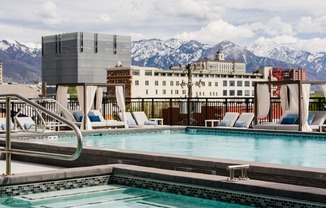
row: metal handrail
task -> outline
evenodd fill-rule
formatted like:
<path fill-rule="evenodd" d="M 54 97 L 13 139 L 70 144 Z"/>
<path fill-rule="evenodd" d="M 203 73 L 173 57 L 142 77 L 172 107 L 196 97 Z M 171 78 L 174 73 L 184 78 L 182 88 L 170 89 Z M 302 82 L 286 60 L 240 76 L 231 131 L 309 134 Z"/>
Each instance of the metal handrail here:
<path fill-rule="evenodd" d="M 29 156 L 45 158 L 55 159 L 59 160 L 72 161 L 77 159 L 81 153 L 83 145 L 82 142 L 82 134 L 79 128 L 73 123 L 50 111 L 42 106 L 35 103 L 26 98 L 21 96 L 17 94 L 0 94 L 0 97 L 5 97 L 6 99 L 6 147 L 4 151 L 6 154 L 6 175 L 11 175 L 11 154 L 15 154 Z M 11 147 L 10 114 L 10 106 L 11 98 L 17 98 L 25 102 L 36 109 L 54 118 L 70 127 L 75 131 L 77 139 L 77 146 L 76 150 L 73 155 L 59 154 L 42 152 L 17 149 L 12 149 Z"/>

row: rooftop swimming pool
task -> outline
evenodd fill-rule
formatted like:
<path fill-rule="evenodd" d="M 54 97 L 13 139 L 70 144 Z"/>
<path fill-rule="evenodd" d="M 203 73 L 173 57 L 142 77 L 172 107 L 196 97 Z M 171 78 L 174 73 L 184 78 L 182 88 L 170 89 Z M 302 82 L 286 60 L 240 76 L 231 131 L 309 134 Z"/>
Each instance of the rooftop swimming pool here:
<path fill-rule="evenodd" d="M 204 207 L 208 208 L 221 207 L 227 208 L 248 207 L 246 206 L 222 202 L 191 197 L 165 193 L 143 189 L 135 188 L 112 184 L 107 185 L 103 185 L 91 187 L 67 190 L 54 191 L 45 193 L 38 193 L 26 195 L 7 197 L 0 198 L 0 205 L 4 208 L 14 207 L 53 208 L 60 208 L 85 207 L 90 208 L 113 207 L 158 208 L 158 207 L 165 208 L 175 208 L 179 207 L 186 208 L 200 208 Z"/>
<path fill-rule="evenodd" d="M 192 156 L 199 156 L 217 158 L 249 161 L 280 164 L 309 167 L 326 168 L 326 136 L 309 136 L 294 134 L 287 136 L 275 133 L 271 134 L 257 133 L 243 133 L 228 131 L 207 131 L 190 129 L 185 131 L 166 131 L 151 133 L 109 134 L 92 135 L 84 136 L 84 146 L 88 146 L 103 147 L 113 149 L 133 150 L 151 152 L 178 154 Z M 69 137 L 57 139 L 61 142 L 74 143 L 74 138 Z"/>

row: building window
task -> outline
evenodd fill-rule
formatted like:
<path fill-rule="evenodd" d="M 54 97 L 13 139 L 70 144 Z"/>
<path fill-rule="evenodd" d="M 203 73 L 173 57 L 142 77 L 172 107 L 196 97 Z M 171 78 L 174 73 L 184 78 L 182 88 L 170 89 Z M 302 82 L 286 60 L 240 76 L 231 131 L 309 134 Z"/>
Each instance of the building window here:
<path fill-rule="evenodd" d="M 138 70 L 133 70 L 132 73 L 132 75 L 136 75 L 139 76 L 140 75 L 140 71 Z"/>
<path fill-rule="evenodd" d="M 97 53 L 98 53 L 98 35 L 96 32 L 94 35 L 94 52 Z"/>
<path fill-rule="evenodd" d="M 176 81 L 176 86 L 179 86 L 180 85 L 179 81 Z"/>
<path fill-rule="evenodd" d="M 242 86 L 242 81 L 237 81 L 237 86 Z"/>
<path fill-rule="evenodd" d="M 115 34 L 113 37 L 113 54 L 116 54 L 117 52 L 117 37 Z"/>
<path fill-rule="evenodd" d="M 156 88 L 156 96 L 158 94 L 158 90 Z"/>
<path fill-rule="evenodd" d="M 166 81 L 162 81 L 162 86 L 166 86 Z"/>
<path fill-rule="evenodd" d="M 223 96 L 227 96 L 227 90 L 223 90 Z"/>
<path fill-rule="evenodd" d="M 80 52 L 83 52 L 83 34 L 81 31 L 80 36 Z"/>
<path fill-rule="evenodd" d="M 147 80 L 145 80 L 145 85 L 149 86 L 147 85 L 149 85 L 149 81 Z"/>
<path fill-rule="evenodd" d="M 208 82 L 208 86 L 212 86 L 212 83 L 210 82 Z"/>
<path fill-rule="evenodd" d="M 245 90 L 245 96 L 250 96 L 250 90 Z"/>
<path fill-rule="evenodd" d="M 235 96 L 235 90 L 230 90 L 229 93 L 230 96 Z"/>
<path fill-rule="evenodd" d="M 242 90 L 237 90 L 237 96 L 242 96 Z"/>
<path fill-rule="evenodd" d="M 139 80 L 135 80 L 135 85 L 139 85 Z"/>
<path fill-rule="evenodd" d="M 146 95 L 148 95 L 148 89 L 146 89 Z"/>
<path fill-rule="evenodd" d="M 158 83 L 160 82 L 156 81 L 155 82 L 155 86 L 158 86 Z"/>
<path fill-rule="evenodd" d="M 145 76 L 152 76 L 152 71 L 148 70 L 145 71 Z"/>
<path fill-rule="evenodd" d="M 171 95 L 173 95 L 173 90 L 171 90 Z"/>
<path fill-rule="evenodd" d="M 245 86 L 248 87 L 250 86 L 250 81 L 245 81 Z"/>
<path fill-rule="evenodd" d="M 229 82 L 230 87 L 231 86 L 235 86 L 235 81 L 231 80 Z"/>
<path fill-rule="evenodd" d="M 185 95 L 186 94 L 186 90 L 182 90 L 182 94 Z"/>
<path fill-rule="evenodd" d="M 178 96 L 179 92 L 178 90 L 177 90 L 175 90 L 175 94 L 177 94 Z"/>
<path fill-rule="evenodd" d="M 162 92 L 163 92 L 163 96 L 164 95 L 166 94 L 166 90 L 164 88 Z"/>
<path fill-rule="evenodd" d="M 223 82 L 223 86 L 227 86 L 227 81 L 225 79 Z"/>
<path fill-rule="evenodd" d="M 215 82 L 215 86 L 218 86 L 218 82 Z"/>
<path fill-rule="evenodd" d="M 170 81 L 170 86 L 173 86 L 174 84 L 174 82 L 172 81 Z"/>

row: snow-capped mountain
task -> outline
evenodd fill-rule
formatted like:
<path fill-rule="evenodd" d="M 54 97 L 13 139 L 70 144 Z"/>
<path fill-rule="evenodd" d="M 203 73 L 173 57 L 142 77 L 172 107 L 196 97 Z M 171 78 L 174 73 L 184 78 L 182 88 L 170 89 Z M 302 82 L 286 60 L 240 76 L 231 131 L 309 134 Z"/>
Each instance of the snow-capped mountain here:
<path fill-rule="evenodd" d="M 287 63 L 296 65 L 302 68 L 306 68 L 309 74 L 319 74 L 319 77 L 326 78 L 326 52 L 311 53 L 306 51 L 300 51 L 295 49 L 288 46 L 283 45 L 275 43 L 270 43 L 268 44 L 255 44 L 249 47 L 248 46 L 248 50 L 252 51 L 255 55 L 263 57 L 267 57 L 273 59 L 283 61 Z"/>
<path fill-rule="evenodd" d="M 190 41 L 185 41 L 177 39 L 162 40 L 156 39 L 151 39 L 147 40 L 142 40 L 131 42 L 132 65 L 155 67 L 164 69 L 168 69 L 172 65 L 174 66 L 187 64 L 202 58 L 213 58 L 217 51 L 222 51 L 225 55 L 226 60 L 238 60 L 246 63 L 247 67 L 247 72 L 251 72 L 257 69 L 261 66 L 268 66 L 286 68 L 307 68 L 308 79 L 326 79 L 326 53 L 323 52 L 314 54 L 308 52 L 296 50 L 286 46 L 276 44 L 262 45 L 255 45 L 248 47 L 243 47 L 235 44 L 229 41 L 223 41 L 215 45 L 207 45 L 194 40 Z M 21 83 L 37 81 L 41 81 L 41 46 L 34 44 L 25 44 L 10 40 L 2 40 L 0 43 L 0 60 L 3 64 L 5 81 L 13 81 Z"/>
<path fill-rule="evenodd" d="M 2 40 L 0 43 L 0 60 L 3 64 L 3 68 L 4 82 L 8 82 L 29 83 L 41 80 L 41 46 L 32 43 L 28 44 L 19 43 L 19 42 L 11 40 Z"/>
<path fill-rule="evenodd" d="M 185 41 L 174 39 L 164 41 L 156 39 L 149 40 L 143 40 L 132 42 L 132 65 L 149 66 L 168 69 L 170 65 L 178 66 L 179 64 L 184 65 L 196 60 L 208 57 L 209 58 L 214 58 L 216 51 L 223 51 L 227 60 L 236 60 L 244 62 L 247 64 L 247 71 L 250 72 L 257 69 L 261 66 L 271 66 L 287 68 L 295 65 L 269 58 L 257 56 L 250 51 L 229 41 L 224 41 L 212 46 L 195 41 Z"/>

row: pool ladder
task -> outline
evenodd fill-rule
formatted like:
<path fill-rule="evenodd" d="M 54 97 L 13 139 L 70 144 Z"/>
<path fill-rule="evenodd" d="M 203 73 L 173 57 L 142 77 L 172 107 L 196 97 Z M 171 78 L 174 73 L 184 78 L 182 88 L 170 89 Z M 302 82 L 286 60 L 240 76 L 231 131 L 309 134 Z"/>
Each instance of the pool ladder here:
<path fill-rule="evenodd" d="M 20 155 L 37 157 L 53 159 L 69 161 L 72 161 L 77 159 L 81 153 L 83 145 L 82 142 L 82 134 L 79 128 L 73 123 L 63 118 L 51 111 L 50 111 L 42 106 L 35 103 L 28 99 L 17 94 L 0 94 L 0 98 L 6 98 L 6 147 L 0 150 L 0 152 L 5 152 L 6 156 L 6 175 L 12 175 L 11 170 L 11 155 L 14 154 Z M 11 138 L 10 119 L 11 113 L 10 107 L 12 98 L 18 99 L 24 102 L 45 114 L 65 124 L 74 130 L 76 135 L 77 140 L 77 144 L 76 151 L 71 155 L 61 154 L 49 153 L 45 152 L 31 151 L 19 149 L 11 149 Z"/>

